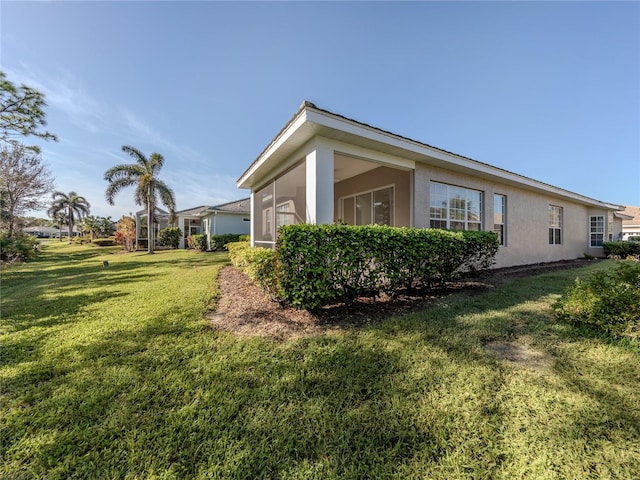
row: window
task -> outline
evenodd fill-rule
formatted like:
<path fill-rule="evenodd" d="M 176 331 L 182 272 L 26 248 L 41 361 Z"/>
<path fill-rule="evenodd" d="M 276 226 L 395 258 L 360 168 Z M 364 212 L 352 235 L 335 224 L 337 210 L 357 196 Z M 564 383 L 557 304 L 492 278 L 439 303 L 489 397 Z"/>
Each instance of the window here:
<path fill-rule="evenodd" d="M 506 196 L 497 194 L 494 194 L 494 231 L 498 237 L 499 245 L 504 246 L 506 245 Z"/>
<path fill-rule="evenodd" d="M 549 244 L 562 244 L 562 207 L 557 206 L 549 205 Z"/>
<path fill-rule="evenodd" d="M 278 228 L 279 227 L 285 225 L 291 225 L 295 224 L 295 212 L 294 201 L 290 200 L 276 206 L 277 215 L 276 222 Z"/>
<path fill-rule="evenodd" d="M 604 215 L 595 215 L 590 217 L 590 247 L 602 247 L 604 240 Z"/>
<path fill-rule="evenodd" d="M 430 227 L 434 228 L 458 230 L 481 230 L 482 220 L 482 192 L 465 188 L 443 184 L 435 182 L 430 182 Z"/>
<path fill-rule="evenodd" d="M 345 223 L 357 225 L 369 225 L 373 224 L 394 226 L 394 187 L 387 187 L 379 190 L 372 191 L 341 199 L 342 211 L 342 218 Z"/>

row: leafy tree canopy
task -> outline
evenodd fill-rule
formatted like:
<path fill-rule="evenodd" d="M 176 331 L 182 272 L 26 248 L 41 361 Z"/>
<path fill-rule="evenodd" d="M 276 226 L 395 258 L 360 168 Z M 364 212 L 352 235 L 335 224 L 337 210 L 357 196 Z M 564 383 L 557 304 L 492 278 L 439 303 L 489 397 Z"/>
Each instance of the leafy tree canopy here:
<path fill-rule="evenodd" d="M 18 136 L 35 136 L 47 140 L 57 141 L 57 136 L 47 131 L 43 131 L 39 128 L 46 126 L 46 115 L 43 108 L 46 107 L 45 96 L 37 90 L 25 85 L 17 86 L 6 78 L 6 74 L 0 70 L 0 140 L 5 141 L 13 140 Z M 27 147 L 38 153 L 39 147 Z"/>

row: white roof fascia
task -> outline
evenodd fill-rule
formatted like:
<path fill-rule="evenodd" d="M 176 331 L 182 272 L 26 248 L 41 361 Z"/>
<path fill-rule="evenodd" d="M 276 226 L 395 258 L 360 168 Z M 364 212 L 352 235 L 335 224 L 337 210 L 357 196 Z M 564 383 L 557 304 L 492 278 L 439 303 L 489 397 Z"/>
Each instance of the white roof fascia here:
<path fill-rule="evenodd" d="M 435 148 L 409 139 L 399 137 L 393 134 L 344 118 L 335 116 L 327 112 L 309 111 L 307 115 L 307 120 L 317 124 L 390 145 L 424 156 L 440 160 L 448 164 L 471 170 L 508 181 L 512 183 L 523 185 L 533 189 L 545 191 L 554 195 L 567 198 L 594 206 L 616 210 L 620 210 L 623 206 L 610 204 L 563 189 L 502 169 Z"/>
<path fill-rule="evenodd" d="M 278 135 L 261 155 L 237 181 L 238 186 L 248 181 L 275 152 L 280 148 L 306 123 L 313 124 L 407 151 L 424 158 L 424 163 L 430 164 L 430 159 L 439 161 L 446 165 L 435 165 L 443 167 L 451 166 L 485 175 L 530 189 L 546 192 L 555 196 L 570 199 L 588 205 L 614 210 L 622 210 L 623 206 L 606 203 L 493 166 L 452 153 L 403 137 L 361 123 L 335 114 L 306 105 L 282 132 Z M 334 143 L 342 146 L 338 150 L 343 151 L 349 143 L 330 140 Z M 400 157 L 385 154 L 380 152 L 387 160 Z M 409 168 L 415 168 L 415 162 L 409 167 L 409 160 L 403 166 Z M 357 150 L 359 146 L 351 146 Z"/>
<path fill-rule="evenodd" d="M 280 148 L 306 121 L 307 112 L 304 108 L 298 116 L 291 123 L 272 143 L 260 156 L 256 162 L 238 179 L 237 186 L 241 189 L 240 185 L 246 182 L 264 163 L 264 162 Z"/>

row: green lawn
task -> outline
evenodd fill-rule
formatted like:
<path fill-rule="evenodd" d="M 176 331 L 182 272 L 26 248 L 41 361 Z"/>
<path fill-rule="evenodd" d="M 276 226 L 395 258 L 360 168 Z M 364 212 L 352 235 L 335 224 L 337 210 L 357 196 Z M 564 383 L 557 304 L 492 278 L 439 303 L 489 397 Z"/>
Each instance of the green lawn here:
<path fill-rule="evenodd" d="M 611 267 L 610 262 L 599 262 L 585 268 L 517 280 L 483 295 L 455 295 L 442 299 L 435 308 L 363 328 L 283 342 L 257 338 L 244 339 L 212 329 L 201 317 L 215 302 L 217 272 L 227 261 L 226 255 L 173 251 L 155 254 L 112 254 L 116 250 L 54 243 L 44 246 L 37 260 L 1 271 L 1 355 L 0 478 L 255 479 L 387 479 L 640 478 L 640 352 L 636 343 L 609 340 L 554 322 L 549 306 L 567 284 L 590 269 Z M 482 346 L 498 339 L 524 342 L 550 357 L 548 368 L 534 369 L 499 360 Z"/>

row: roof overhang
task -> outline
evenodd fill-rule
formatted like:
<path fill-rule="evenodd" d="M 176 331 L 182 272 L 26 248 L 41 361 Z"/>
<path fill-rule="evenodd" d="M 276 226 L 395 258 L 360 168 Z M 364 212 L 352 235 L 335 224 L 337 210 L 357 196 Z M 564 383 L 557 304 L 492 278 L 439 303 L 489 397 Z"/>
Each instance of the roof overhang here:
<path fill-rule="evenodd" d="M 615 211 L 614 214 L 615 217 L 624 220 L 633 220 L 635 216 L 627 215 L 618 211 Z"/>
<path fill-rule="evenodd" d="M 237 188 L 253 189 L 269 178 L 269 174 L 298 151 L 308 142 L 315 137 L 323 137 L 340 143 L 354 145 L 365 149 L 416 162 L 459 172 L 508 184 L 529 190 L 569 199 L 580 204 L 613 210 L 623 210 L 622 206 L 603 202 L 478 161 L 391 133 L 319 108 L 309 102 L 303 102 L 298 111 L 242 175 L 237 181 Z"/>

